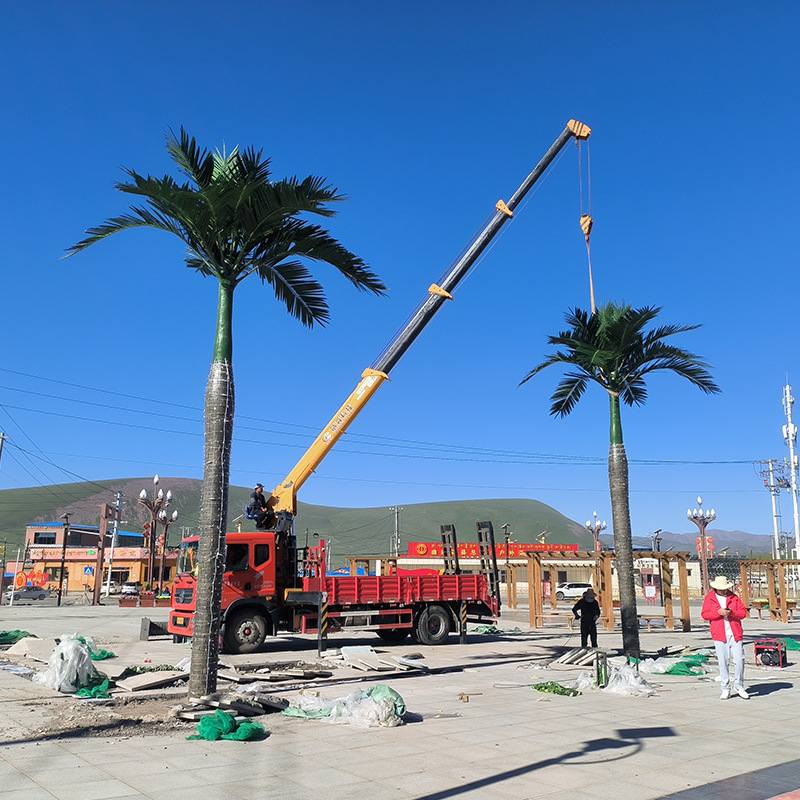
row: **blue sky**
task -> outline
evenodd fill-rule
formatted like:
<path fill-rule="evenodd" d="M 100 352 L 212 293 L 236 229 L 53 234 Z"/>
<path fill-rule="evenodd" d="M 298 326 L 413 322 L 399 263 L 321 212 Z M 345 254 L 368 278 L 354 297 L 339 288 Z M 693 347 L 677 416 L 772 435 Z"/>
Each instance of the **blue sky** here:
<path fill-rule="evenodd" d="M 711 398 L 670 375 L 652 377 L 647 406 L 624 410 L 623 428 L 630 461 L 633 532 L 690 530 L 684 514 L 700 492 L 722 528 L 771 533 L 770 499 L 752 462 L 789 455 L 781 437 L 783 383 L 800 380 L 795 357 L 798 75 L 794 61 L 800 8 L 795 2 L 618 3 L 226 3 L 196 2 L 37 2 L 6 5 L 1 29 L 4 187 L 0 199 L 4 246 L 0 427 L 9 437 L 0 466 L 0 488 L 141 475 L 201 477 L 203 394 L 212 348 L 217 287 L 183 267 L 181 244 L 156 231 L 126 232 L 65 261 L 60 258 L 88 227 L 126 209 L 126 197 L 113 189 L 123 166 L 160 175 L 170 169 L 163 134 L 182 125 L 206 147 L 255 145 L 271 156 L 275 176 L 323 174 L 349 198 L 329 228 L 377 271 L 391 289 L 387 299 L 359 294 L 330 270 L 316 268 L 331 301 L 332 321 L 326 329 L 305 330 L 255 281 L 236 292 L 234 357 L 238 409 L 231 477 L 236 484 L 278 484 L 424 294 L 489 216 L 497 199 L 509 197 L 572 117 L 591 125 L 592 262 L 598 299 L 663 306 L 663 321 L 704 325 L 677 342 L 708 359 L 724 394 Z M 545 182 L 422 336 L 300 494 L 305 502 L 347 506 L 375 506 L 478 497 L 530 497 L 551 504 L 572 519 L 610 518 L 605 462 L 608 443 L 608 400 L 592 390 L 567 420 L 549 418 L 549 397 L 560 375 L 546 371 L 520 389 L 517 382 L 547 353 L 546 336 L 561 329 L 565 308 L 589 303 L 576 150 L 571 144 Z M 790 497 L 781 497 L 784 530 L 792 529 Z"/>

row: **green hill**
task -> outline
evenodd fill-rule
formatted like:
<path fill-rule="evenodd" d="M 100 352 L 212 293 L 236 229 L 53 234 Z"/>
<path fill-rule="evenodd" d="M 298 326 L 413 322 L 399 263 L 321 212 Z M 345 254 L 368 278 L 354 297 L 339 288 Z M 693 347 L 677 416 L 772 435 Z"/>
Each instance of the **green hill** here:
<path fill-rule="evenodd" d="M 532 543 L 545 530 L 551 531 L 546 540 L 553 543 L 579 544 L 585 549 L 591 549 L 591 536 L 581 525 L 567 518 L 551 507 L 534 500 L 522 499 L 491 499 L 411 504 L 402 507 L 399 520 L 401 554 L 407 551 L 408 541 L 439 541 L 441 524 L 454 524 L 460 541 L 476 541 L 476 522 L 492 521 L 498 543 L 503 539 L 502 525 L 508 523 L 515 542 Z M 145 489 L 152 498 L 153 478 L 128 478 L 112 480 L 0 491 L 0 540 L 8 538 L 7 556 L 11 557 L 23 541 L 26 524 L 58 521 L 67 512 L 73 524 L 99 525 L 101 504 L 115 504 L 117 490 L 122 491 L 122 530 L 139 532 L 150 514 L 137 500 L 140 490 Z M 365 508 L 338 508 L 300 503 L 296 520 L 298 544 L 313 543 L 316 537 L 325 538 L 330 544 L 334 562 L 341 565 L 343 557 L 388 554 L 395 523 L 394 512 L 387 507 Z M 174 494 L 170 509 L 178 511 L 178 519 L 170 529 L 170 541 L 174 543 L 184 534 L 196 533 L 201 499 L 201 481 L 179 478 L 161 478 L 159 487 Z M 230 487 L 229 530 L 235 529 L 235 520 L 242 512 L 251 492 L 249 487 Z M 252 521 L 243 519 L 242 530 L 255 530 Z"/>

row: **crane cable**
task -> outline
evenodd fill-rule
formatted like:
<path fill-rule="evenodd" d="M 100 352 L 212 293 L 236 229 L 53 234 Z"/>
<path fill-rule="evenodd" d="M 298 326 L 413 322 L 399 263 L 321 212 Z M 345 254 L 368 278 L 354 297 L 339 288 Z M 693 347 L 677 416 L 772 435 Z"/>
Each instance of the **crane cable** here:
<path fill-rule="evenodd" d="M 590 235 L 593 224 L 593 219 L 591 215 L 591 180 L 590 147 L 587 139 L 587 208 L 585 212 L 584 207 L 583 176 L 581 154 L 581 141 L 576 139 L 576 144 L 578 155 L 580 202 L 581 215 L 579 223 L 585 239 L 587 254 L 591 312 L 593 316 L 596 311 L 590 247 Z"/>

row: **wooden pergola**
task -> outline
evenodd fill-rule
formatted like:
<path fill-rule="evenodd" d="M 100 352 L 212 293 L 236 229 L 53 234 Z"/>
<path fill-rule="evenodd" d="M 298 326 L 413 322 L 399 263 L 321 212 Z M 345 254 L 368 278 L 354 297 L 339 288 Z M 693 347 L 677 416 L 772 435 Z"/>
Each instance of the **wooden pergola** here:
<path fill-rule="evenodd" d="M 738 560 L 741 578 L 741 599 L 747 609 L 751 607 L 749 571 L 751 567 L 757 567 L 765 572 L 767 580 L 767 595 L 770 617 L 772 621 L 789 622 L 787 598 L 786 567 L 792 567 L 796 570 L 800 570 L 800 560 L 794 559 L 771 559 L 757 560 Z"/>
<path fill-rule="evenodd" d="M 599 596 L 603 626 L 607 630 L 613 630 L 615 623 L 612 592 L 612 566 L 614 559 L 613 552 L 588 552 L 580 553 L 573 551 L 551 550 L 547 551 L 527 551 L 530 627 L 534 628 L 541 627 L 545 616 L 551 617 L 557 613 L 557 601 L 554 584 L 550 594 L 550 612 L 545 614 L 543 587 L 543 560 L 566 562 L 580 561 L 593 570 L 593 583 Z M 636 559 L 650 559 L 658 561 L 658 569 L 660 577 L 664 603 L 664 615 L 639 614 L 640 619 L 664 618 L 667 630 L 674 630 L 674 620 L 671 563 L 677 564 L 680 599 L 680 620 L 684 633 L 691 630 L 688 589 L 687 562 L 690 554 L 686 552 L 637 551 L 633 554 Z"/>

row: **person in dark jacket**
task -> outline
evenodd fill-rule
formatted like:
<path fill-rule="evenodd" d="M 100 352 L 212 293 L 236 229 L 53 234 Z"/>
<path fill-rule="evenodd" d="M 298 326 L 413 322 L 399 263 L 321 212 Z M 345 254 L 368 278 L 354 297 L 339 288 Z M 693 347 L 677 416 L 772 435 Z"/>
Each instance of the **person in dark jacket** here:
<path fill-rule="evenodd" d="M 266 529 L 274 522 L 275 516 L 269 508 L 266 498 L 263 493 L 263 484 L 257 483 L 250 497 L 247 508 L 248 515 L 255 519 L 256 529 Z"/>
<path fill-rule="evenodd" d="M 597 631 L 596 622 L 600 615 L 600 608 L 594 590 L 590 588 L 585 591 L 581 599 L 578 600 L 572 610 L 576 620 L 580 618 L 581 647 L 587 647 L 587 643 L 591 638 L 591 646 L 597 648 Z"/>

